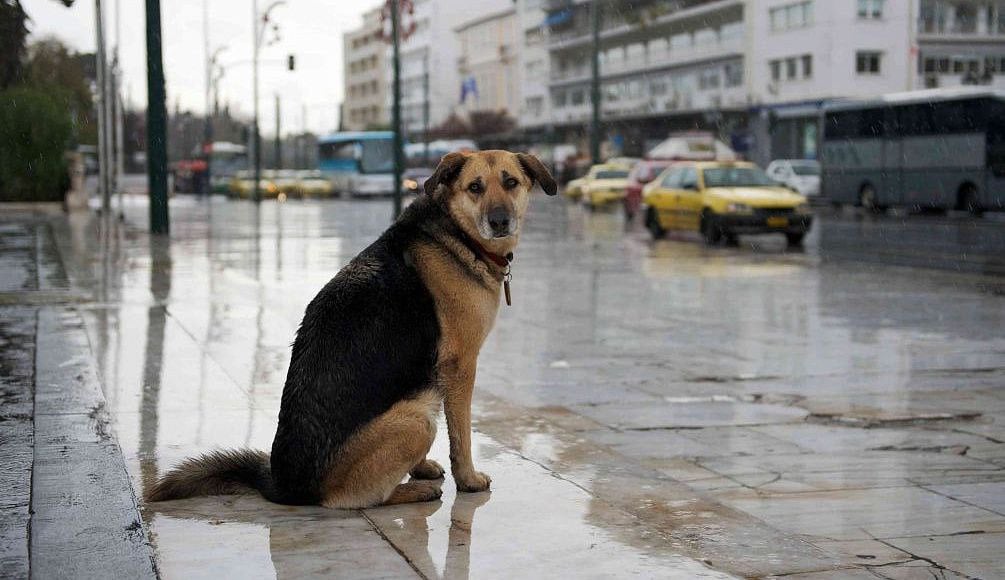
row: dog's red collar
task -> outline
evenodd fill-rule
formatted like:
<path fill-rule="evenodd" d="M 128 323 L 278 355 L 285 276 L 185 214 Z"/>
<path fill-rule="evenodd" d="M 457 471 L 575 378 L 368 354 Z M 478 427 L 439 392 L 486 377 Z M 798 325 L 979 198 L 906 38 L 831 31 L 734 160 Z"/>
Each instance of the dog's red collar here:
<path fill-rule="evenodd" d="M 462 236 L 465 241 L 475 256 L 484 261 L 493 263 L 503 269 L 503 285 L 507 306 L 512 306 L 510 283 L 512 277 L 510 265 L 514 257 L 512 252 L 507 253 L 505 256 L 492 252 L 477 240 L 462 231 Z"/>

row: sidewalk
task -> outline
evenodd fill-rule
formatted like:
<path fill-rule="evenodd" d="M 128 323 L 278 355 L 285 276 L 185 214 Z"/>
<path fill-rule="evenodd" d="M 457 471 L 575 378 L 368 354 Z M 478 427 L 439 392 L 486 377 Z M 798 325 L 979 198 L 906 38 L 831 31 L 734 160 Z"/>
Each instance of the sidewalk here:
<path fill-rule="evenodd" d="M 127 578 L 155 577 L 153 552 L 147 538 L 119 448 L 111 431 L 110 422 L 82 319 L 71 305 L 83 298 L 72 292 L 53 237 L 52 220 L 62 220 L 60 215 L 9 212 L 0 223 L 0 393 L 0 497 L 4 497 L 0 526 L 0 577 L 105 578 L 112 569 Z"/>
<path fill-rule="evenodd" d="M 512 308 L 504 309 L 481 359 L 474 408 L 476 465 L 494 477 L 491 493 L 457 495 L 448 477 L 442 501 L 355 511 L 273 505 L 256 496 L 209 497 L 147 505 L 136 499 L 162 473 L 184 457 L 219 447 L 270 447 L 292 338 L 306 304 L 321 285 L 386 226 L 389 204 L 360 202 L 240 203 L 174 199 L 172 238 L 167 244 L 128 226 L 103 237 L 88 217 L 6 212 L 0 216 L 0 369 L 2 373 L 0 577 L 66 577 L 259 578 L 324 576 L 341 578 L 696 577 L 889 578 L 992 578 L 1005 568 L 997 546 L 1005 531 L 1005 391 L 1005 346 L 998 297 L 973 289 L 970 279 L 893 270 L 880 277 L 855 265 L 820 265 L 810 255 L 751 255 L 672 241 L 651 246 L 626 238 L 610 215 L 580 215 L 561 205 L 542 205 L 521 247 Z M 446 462 L 446 429 L 442 422 L 431 456 Z M 128 224 L 144 223 L 146 206 L 127 205 Z"/>

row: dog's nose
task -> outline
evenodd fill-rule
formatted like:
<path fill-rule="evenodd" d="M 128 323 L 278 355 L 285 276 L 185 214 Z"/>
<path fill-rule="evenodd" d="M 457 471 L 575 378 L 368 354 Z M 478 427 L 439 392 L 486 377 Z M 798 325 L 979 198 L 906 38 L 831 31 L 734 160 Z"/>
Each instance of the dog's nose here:
<path fill-rule="evenodd" d="M 503 207 L 499 206 L 489 210 L 488 215 L 488 219 L 489 225 L 494 235 L 498 237 L 503 237 L 509 234 L 510 218 L 509 212 Z"/>

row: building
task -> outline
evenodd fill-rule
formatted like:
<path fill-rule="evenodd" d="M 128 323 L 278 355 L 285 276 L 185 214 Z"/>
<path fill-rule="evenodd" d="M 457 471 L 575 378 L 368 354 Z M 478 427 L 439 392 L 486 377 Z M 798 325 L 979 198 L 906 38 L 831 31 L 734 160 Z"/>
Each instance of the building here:
<path fill-rule="evenodd" d="M 421 140 L 425 130 L 441 124 L 459 108 L 461 91 L 461 81 L 458 69 L 460 46 L 456 29 L 464 22 L 478 19 L 486 15 L 499 13 L 512 5 L 512 0 L 412 0 L 413 10 L 403 17 L 403 29 L 408 32 L 400 45 L 401 98 L 402 123 L 407 138 L 414 141 Z M 389 87 L 392 80 L 392 67 L 385 68 L 385 77 Z M 387 107 L 392 103 L 388 94 Z"/>
<path fill-rule="evenodd" d="M 543 135 L 549 130 L 551 123 L 551 112 L 549 87 L 550 63 L 547 41 L 548 27 L 542 25 L 546 20 L 545 0 L 516 0 L 516 33 L 518 37 L 519 49 L 517 53 L 517 71 L 520 105 L 518 115 L 518 123 L 525 133 Z"/>
<path fill-rule="evenodd" d="M 992 0 L 638 0 L 629 3 L 601 0 L 599 47 L 603 120 L 608 151 L 639 155 L 673 130 L 709 129 L 761 164 L 778 157 L 815 157 L 821 108 L 833 100 L 870 97 L 917 88 L 970 83 L 1005 84 L 1005 1 Z M 524 96 L 521 127 L 551 126 L 558 141 L 577 144 L 585 151 L 591 110 L 592 0 L 527 0 L 519 10 L 524 41 L 538 37 L 531 19 L 534 3 L 541 6 L 539 29 L 548 57 L 548 111 L 540 116 Z M 531 57 L 522 58 L 524 76 Z"/>
<path fill-rule="evenodd" d="M 460 110 L 468 114 L 478 111 L 505 112 L 515 119 L 520 111 L 520 87 L 518 54 L 519 38 L 517 34 L 517 20 L 515 8 L 511 6 L 503 11 L 486 15 L 463 23 L 455 29 L 460 50 L 457 65 L 461 85 Z"/>
<path fill-rule="evenodd" d="M 388 111 L 388 90 L 386 49 L 387 45 L 382 36 L 382 28 L 381 9 L 377 8 L 364 13 L 362 26 L 343 35 L 344 74 L 344 102 L 342 108 L 342 129 L 347 130 L 362 130 L 387 126 L 390 121 Z"/>

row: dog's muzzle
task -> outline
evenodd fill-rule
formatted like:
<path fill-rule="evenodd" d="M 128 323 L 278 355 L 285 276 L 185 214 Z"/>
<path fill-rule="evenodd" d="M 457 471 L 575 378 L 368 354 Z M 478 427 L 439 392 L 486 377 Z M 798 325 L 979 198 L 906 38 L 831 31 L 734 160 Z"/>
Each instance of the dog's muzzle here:
<path fill-rule="evenodd" d="M 492 237 L 497 238 L 508 237 L 511 233 L 511 227 L 512 221 L 510 213 L 506 208 L 499 206 L 489 210 L 486 217 Z"/>

